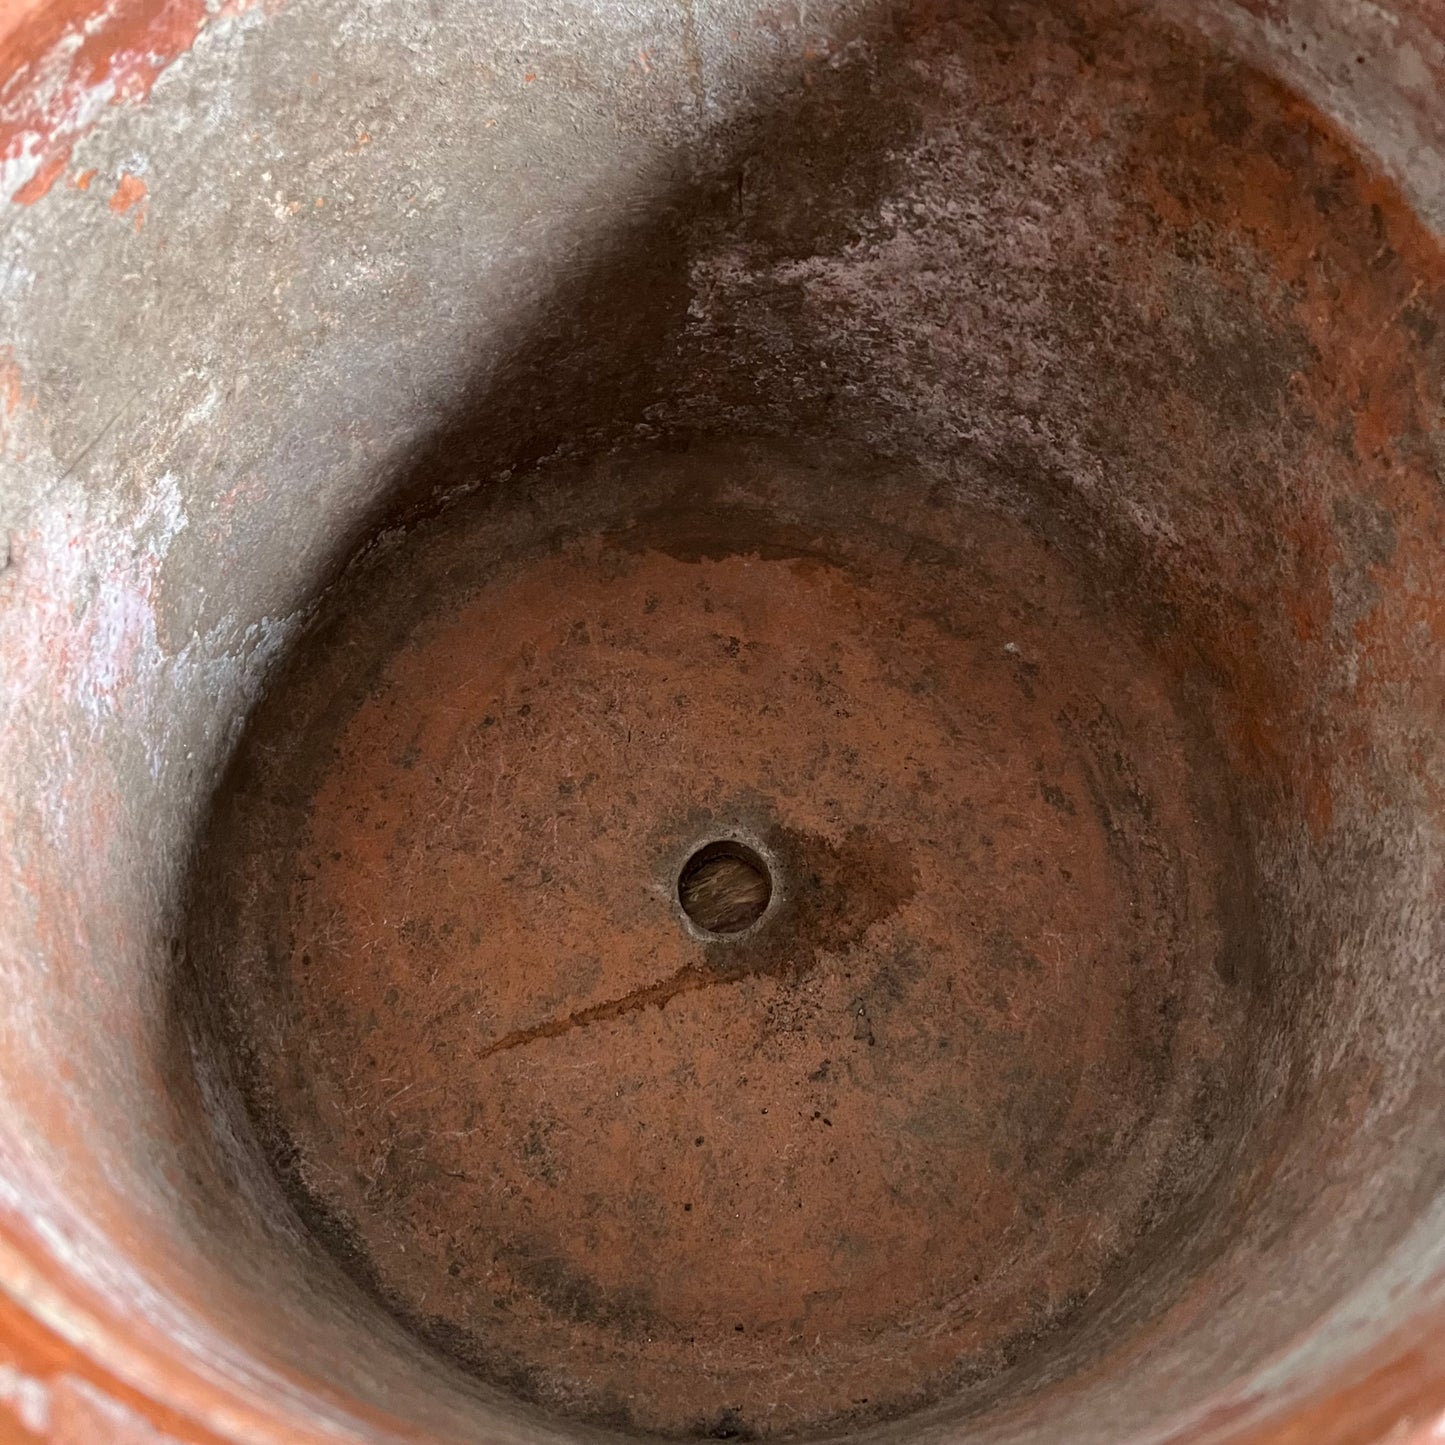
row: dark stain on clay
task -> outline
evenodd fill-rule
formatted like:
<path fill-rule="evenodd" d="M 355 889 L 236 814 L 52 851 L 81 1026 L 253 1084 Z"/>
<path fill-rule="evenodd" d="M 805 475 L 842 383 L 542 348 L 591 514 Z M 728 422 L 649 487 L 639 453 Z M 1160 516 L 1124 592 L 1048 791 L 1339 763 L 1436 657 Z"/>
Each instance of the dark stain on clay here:
<path fill-rule="evenodd" d="M 839 952 L 861 939 L 869 927 L 901 906 L 917 886 L 898 845 L 853 834 L 838 845 L 777 826 L 768 840 L 785 872 L 787 896 L 761 931 L 745 939 L 708 942 L 703 963 L 685 965 L 667 978 L 565 1016 L 507 1034 L 480 1050 L 483 1058 L 596 1023 L 613 1021 L 639 1009 L 662 1008 L 681 994 L 733 983 L 752 975 L 771 975 L 796 981 L 822 956 Z"/>

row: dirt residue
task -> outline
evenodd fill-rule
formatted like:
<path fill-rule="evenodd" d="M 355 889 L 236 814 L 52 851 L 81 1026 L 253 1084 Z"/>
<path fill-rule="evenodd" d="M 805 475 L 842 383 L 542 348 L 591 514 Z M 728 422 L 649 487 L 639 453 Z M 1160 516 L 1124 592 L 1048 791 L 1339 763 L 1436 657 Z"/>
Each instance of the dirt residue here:
<path fill-rule="evenodd" d="M 553 478 L 547 505 L 520 519 L 484 501 L 413 538 L 406 565 L 361 573 L 252 730 L 225 828 L 230 1027 L 255 1116 L 305 1214 L 388 1306 L 473 1368 L 535 1399 L 597 1420 L 677 1433 L 724 1427 L 738 1437 L 887 1415 L 999 1370 L 1041 1331 L 1061 1327 L 1144 1225 L 1194 1177 L 1169 1162 L 1234 1035 L 1216 961 L 1215 871 L 1178 865 L 1212 856 L 1195 741 L 1129 640 L 1101 632 L 1068 573 L 1017 529 L 947 505 L 876 467 L 853 512 L 786 455 L 743 463 L 704 451 L 629 462 L 654 473 L 647 516 L 590 527 L 578 523 L 607 496 L 601 477 Z M 759 922 L 729 938 L 690 932 L 676 894 L 681 866 L 702 844 L 755 839 L 777 890 Z"/>

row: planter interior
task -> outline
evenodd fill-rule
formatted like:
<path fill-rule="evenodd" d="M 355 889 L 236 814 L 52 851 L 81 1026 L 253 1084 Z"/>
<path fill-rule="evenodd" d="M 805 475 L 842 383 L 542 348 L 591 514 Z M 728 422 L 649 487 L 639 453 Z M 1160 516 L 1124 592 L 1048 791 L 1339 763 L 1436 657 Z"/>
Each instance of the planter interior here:
<path fill-rule="evenodd" d="M 198 16 L 189 31 L 141 5 L 102 66 L 91 51 L 118 20 L 32 12 L 10 36 L 0 277 L 0 708 L 0 1284 L 183 1438 L 538 1441 L 645 1435 L 961 1441 L 1375 1440 L 1445 1407 L 1444 916 L 1444 45 L 1428 6 L 1039 3 L 574 6 L 295 2 Z"/>

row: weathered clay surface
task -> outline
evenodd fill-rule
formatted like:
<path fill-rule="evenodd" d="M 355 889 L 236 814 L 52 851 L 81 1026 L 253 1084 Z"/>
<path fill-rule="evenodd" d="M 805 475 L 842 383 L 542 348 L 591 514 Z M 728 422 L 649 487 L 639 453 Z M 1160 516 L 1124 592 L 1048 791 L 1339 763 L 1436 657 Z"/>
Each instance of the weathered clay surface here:
<path fill-rule="evenodd" d="M 662 458 L 647 455 L 447 513 L 349 584 L 248 737 L 204 881 L 208 997 L 229 999 L 261 1127 L 304 1212 L 374 1289 L 439 1345 L 531 1397 L 613 1423 L 677 1433 L 757 1434 L 884 1416 L 994 1374 L 1071 1316 L 1182 1200 L 1206 1187 L 1249 1110 L 1231 1101 L 1249 1036 L 1221 874 L 1233 868 L 1219 777 L 1119 619 L 1098 610 L 1026 533 L 847 456 L 818 461 L 697 450 Z M 678 917 L 678 868 L 696 844 L 734 835 L 762 841 L 780 894 L 759 931 L 741 940 L 699 941 Z"/>
<path fill-rule="evenodd" d="M 1442 1127 L 1442 469 L 1441 40 L 1438 6 L 1334 0 L 1130 8 L 1094 3 L 563 6 L 297 0 L 272 12 L 138 4 L 6 14 L 0 136 L 12 204 L 0 226 L 0 977 L 0 1281 L 27 1313 L 0 1377 L 0 1403 L 34 1435 L 104 1402 L 177 1438 L 543 1441 L 596 1434 L 547 1410 L 692 1429 L 789 1428 L 836 1418 L 845 1363 L 906 1316 L 906 1350 L 866 1409 L 921 1408 L 894 1425 L 846 1416 L 872 1439 L 1099 1442 L 1428 1439 L 1445 1404 L 1445 1131 Z M 689 986 L 709 960 L 660 911 L 696 807 L 791 849 L 891 861 L 879 899 L 838 886 L 857 910 L 792 940 L 791 964 Z M 350 626 L 383 679 L 408 677 L 467 710 L 529 683 L 487 759 L 547 748 L 511 780 L 519 892 L 488 892 L 497 834 L 461 804 L 467 718 L 392 708 L 326 647 Z M 1088 749 L 1064 726 L 1105 683 L 1163 854 L 1144 849 L 1152 906 L 1118 913 L 1130 886 L 1084 798 Z M 861 1138 L 862 1312 L 832 1306 L 822 1380 L 784 1379 L 803 1290 L 840 1287 L 821 1133 Z M 699 1188 L 617 1191 L 621 1166 L 579 1127 L 540 1140 L 590 1191 L 528 1175 L 525 1126 L 546 1108 L 603 1115 L 621 1146 L 665 1121 Z M 990 853 L 891 748 L 915 736 L 932 774 L 981 811 L 985 751 L 1013 785 L 998 800 L 1045 866 L 1078 851 L 1074 893 Z M 632 657 L 649 748 L 628 795 L 559 744 Z M 748 455 L 761 525 L 744 545 L 682 530 L 676 486 L 703 457 Z M 764 1208 L 746 1173 L 776 1138 L 793 1145 L 812 1233 L 703 1236 L 702 1206 Z M 1106 1092 L 1149 1148 L 1064 1168 L 1083 1135 L 1050 1128 L 1037 1165 L 993 1160 L 994 1129 L 1017 1141 L 1065 1094 L 1098 1123 Z M 973 1333 L 939 1305 L 919 1230 L 949 1272 L 1012 1228 L 1039 1248 L 973 1272 L 1039 1290 L 988 1293 Z M 711 1320 L 706 1375 L 666 1330 L 708 1306 L 698 1267 L 752 1248 L 751 1319 Z M 867 1043 L 827 1033 L 902 940 L 929 960 Z M 438 938 L 362 917 L 357 784 L 377 785 L 371 859 Z M 489 937 L 552 940 L 528 979 L 491 965 L 497 991 L 440 1020 Z M 740 743 L 743 642 L 771 649 L 751 667 L 808 720 Z M 269 675 L 285 726 L 260 719 L 222 796 L 288 811 L 204 832 L 242 723 Z M 978 1139 L 906 1143 L 935 1083 L 990 1106 Z M 966 1050 L 923 1069 L 923 1048 L 969 1021 L 1041 1086 L 1014 1093 Z M 1185 987 L 1172 1045 L 1126 1006 L 1120 946 L 1157 958 L 1144 1004 Z M 571 1294 L 493 1248 L 526 1212 L 536 1254 L 617 1274 Z M 834 1042 L 887 1059 L 900 1071 L 805 1105 Z M 949 702 L 1012 697 L 1020 659 L 1040 669 L 1007 724 L 967 715 L 976 751 L 945 746 Z M 577 1308 L 635 1286 L 644 1253 L 656 1348 Z M 1034 974 L 983 956 L 998 932 L 1056 972 L 1085 1028 L 1064 1035 Z M 347 932 L 319 955 L 285 934 L 248 979 L 234 950 L 280 919 L 324 935 L 330 905 Z M 225 867 L 267 837 L 307 875 L 261 873 L 267 916 Z M 1039 566 L 993 570 L 995 608 L 959 589 L 973 536 Z M 568 628 L 530 661 L 488 653 L 539 617 L 545 581 Z M 808 636 L 815 667 L 840 647 L 841 720 L 784 665 Z M 726 751 L 714 766 L 659 678 L 674 657 Z M 787 1104 L 723 1093 L 723 1063 L 758 1047 Z M 334 758 L 303 755 L 322 724 L 298 701 L 330 677 L 341 690 Z M 480 540 L 428 598 L 386 593 L 466 534 Z M 456 1081 L 424 1116 L 365 1062 Z M 706 653 L 698 578 L 734 616 L 739 658 Z M 909 1167 L 980 1199 L 953 1238 Z M 560 1105 L 527 1070 L 538 1057 L 596 1062 Z M 487 1150 L 414 1137 L 428 1119 L 466 1130 L 468 1106 L 491 1124 Z M 505 1338 L 476 1282 L 492 1261 L 520 1318 Z M 440 936 L 471 885 L 494 933 Z M 402 713 L 422 727 L 437 773 L 403 766 Z M 629 891 L 630 837 L 651 838 L 654 892 Z M 942 627 L 947 607 L 976 629 L 1017 621 L 997 650 Z M 569 541 L 538 552 L 550 495 L 568 499 Z M 456 653 L 493 656 L 492 683 L 446 668 L 445 616 Z M 693 741 L 686 781 L 670 791 L 664 726 Z M 586 1089 L 611 1067 L 644 1084 L 630 1103 Z M 456 1211 L 487 1220 L 487 1237 L 426 1237 Z M 263 749 L 303 748 L 288 800 Z M 822 555 L 800 568 L 777 488 Z M 691 1082 L 652 1067 L 689 1050 L 712 1062 Z M 760 578 L 788 623 L 743 614 Z M 272 664 L 298 639 L 301 672 L 284 693 Z M 586 1193 L 613 1235 L 587 1245 Z M 665 1005 L 620 1001 L 685 978 Z M 1084 938 L 1109 962 L 1096 998 Z M 1074 814 L 1042 795 L 1040 758 Z M 484 1158 L 513 1192 L 476 1187 Z M 946 978 L 992 981 L 958 1002 Z"/>

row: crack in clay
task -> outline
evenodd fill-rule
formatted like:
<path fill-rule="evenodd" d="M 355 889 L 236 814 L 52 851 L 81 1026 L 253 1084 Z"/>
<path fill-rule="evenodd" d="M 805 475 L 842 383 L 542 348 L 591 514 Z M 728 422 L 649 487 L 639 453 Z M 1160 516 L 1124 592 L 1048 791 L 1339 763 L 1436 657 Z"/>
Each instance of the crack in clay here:
<path fill-rule="evenodd" d="M 622 996 L 525 1029 L 516 1030 L 497 1040 L 481 1051 L 479 1057 L 484 1058 L 542 1040 L 561 1036 L 575 1029 L 614 1020 L 654 1005 L 660 1009 L 679 995 L 718 984 L 738 981 L 752 970 L 739 966 L 722 972 L 687 964 L 663 981 L 633 990 Z"/>

